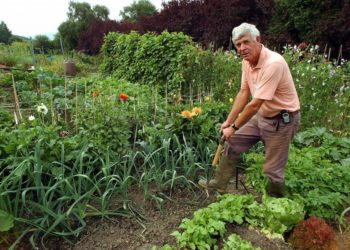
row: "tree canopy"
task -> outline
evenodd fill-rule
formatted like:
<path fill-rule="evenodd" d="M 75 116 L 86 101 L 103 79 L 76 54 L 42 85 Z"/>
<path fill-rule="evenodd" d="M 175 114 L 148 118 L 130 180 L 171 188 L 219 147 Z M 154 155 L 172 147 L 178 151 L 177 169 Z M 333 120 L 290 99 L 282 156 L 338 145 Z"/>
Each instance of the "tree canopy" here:
<path fill-rule="evenodd" d="M 148 0 L 138 0 L 140 1 L 135 1 L 129 6 L 123 8 L 123 11 L 119 12 L 122 17 L 122 21 L 135 23 L 140 20 L 141 17 L 151 16 L 155 14 L 157 11 L 155 6 Z"/>
<path fill-rule="evenodd" d="M 98 20 L 104 20 L 104 21 L 108 20 L 109 12 L 108 8 L 102 5 L 97 5 L 92 8 L 90 4 L 85 2 L 81 3 L 77 2 L 70 1 L 67 16 L 68 16 L 68 20 L 62 23 L 58 28 L 60 34 L 63 41 L 64 47 L 69 50 L 77 48 L 79 34 L 87 28 L 93 20 L 97 19 Z"/>
<path fill-rule="evenodd" d="M 1 21 L 0 26 L 0 43 L 9 44 L 10 39 L 12 35 L 12 33 L 8 28 L 5 22 Z"/>

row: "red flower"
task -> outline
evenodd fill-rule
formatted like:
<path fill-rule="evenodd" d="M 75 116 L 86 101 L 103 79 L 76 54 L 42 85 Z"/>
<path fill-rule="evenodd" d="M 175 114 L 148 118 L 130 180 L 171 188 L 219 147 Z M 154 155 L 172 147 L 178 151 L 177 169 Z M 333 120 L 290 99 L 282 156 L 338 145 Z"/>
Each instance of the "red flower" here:
<path fill-rule="evenodd" d="M 127 95 L 123 93 L 122 92 L 119 96 L 120 101 L 124 101 L 128 100 L 128 95 Z"/>
<path fill-rule="evenodd" d="M 99 92 L 97 91 L 93 91 L 92 96 L 95 97 L 99 96 Z"/>
<path fill-rule="evenodd" d="M 60 137 L 66 137 L 71 135 L 72 134 L 68 131 L 60 131 L 59 134 Z"/>

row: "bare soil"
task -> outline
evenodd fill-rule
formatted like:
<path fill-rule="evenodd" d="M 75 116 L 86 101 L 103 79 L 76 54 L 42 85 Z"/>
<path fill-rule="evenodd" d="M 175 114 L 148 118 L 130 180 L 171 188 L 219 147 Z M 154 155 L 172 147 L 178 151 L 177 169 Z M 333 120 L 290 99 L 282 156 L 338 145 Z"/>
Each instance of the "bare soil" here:
<path fill-rule="evenodd" d="M 174 237 L 170 235 L 173 231 L 177 230 L 183 218 L 191 218 L 194 211 L 207 206 L 211 203 L 216 201 L 216 197 L 215 193 L 210 192 L 208 197 L 206 191 L 198 190 L 193 193 L 189 191 L 179 191 L 171 196 L 172 201 L 167 201 L 161 210 L 155 202 L 149 201 L 145 201 L 142 193 L 134 189 L 131 199 L 134 207 L 148 219 L 145 221 L 141 221 L 134 218 L 116 218 L 112 220 L 104 220 L 92 219 L 87 222 L 87 227 L 84 234 L 79 238 L 73 246 L 57 240 L 51 239 L 48 244 L 49 249 L 81 250 L 90 249 L 111 249 L 115 250 L 119 249 L 128 250 L 151 250 L 153 246 L 161 247 L 166 244 L 175 246 L 176 242 Z M 262 249 L 271 250 L 279 249 L 284 250 L 293 249 L 289 244 L 281 240 L 273 240 L 269 239 L 258 231 L 249 229 L 247 225 L 230 225 L 227 230 L 225 237 L 233 233 L 239 234 L 242 238 L 250 241 L 256 246 Z M 246 193 L 241 184 L 236 191 L 234 184 L 230 184 L 228 191 L 232 193 Z M 223 243 L 219 238 L 219 246 Z"/>
<path fill-rule="evenodd" d="M 126 218 L 99 219 L 93 218 L 89 219 L 84 233 L 71 245 L 61 239 L 55 238 L 49 238 L 46 242 L 47 249 L 82 250 L 90 249 L 131 250 L 151 250 L 153 246 L 160 247 L 166 244 L 176 246 L 175 238 L 170 235 L 173 231 L 177 230 L 183 218 L 191 218 L 194 211 L 207 206 L 211 203 L 216 201 L 216 195 L 212 192 L 207 197 L 207 193 L 201 190 L 197 190 L 193 192 L 186 190 L 181 190 L 171 195 L 171 200 L 166 200 L 161 208 L 153 201 L 145 200 L 141 191 L 135 189 L 131 193 L 132 197 L 130 197 L 135 212 L 143 214 L 145 218 L 144 220 L 136 219 L 136 217 Z M 259 247 L 263 250 L 288 250 L 293 249 L 291 245 L 282 240 L 271 240 L 257 230 L 249 229 L 248 225 L 228 225 L 225 238 L 230 234 L 235 233 L 239 235 L 244 239 L 251 241 L 254 246 Z M 339 250 L 346 250 L 350 249 L 350 232 L 348 231 L 342 234 L 338 233 Z M 246 193 L 241 184 L 237 190 L 231 182 L 228 192 L 233 193 L 238 193 L 242 194 Z M 20 244 L 19 249 L 28 249 L 26 244 Z M 219 246 L 222 245 L 222 239 L 219 239 Z"/>

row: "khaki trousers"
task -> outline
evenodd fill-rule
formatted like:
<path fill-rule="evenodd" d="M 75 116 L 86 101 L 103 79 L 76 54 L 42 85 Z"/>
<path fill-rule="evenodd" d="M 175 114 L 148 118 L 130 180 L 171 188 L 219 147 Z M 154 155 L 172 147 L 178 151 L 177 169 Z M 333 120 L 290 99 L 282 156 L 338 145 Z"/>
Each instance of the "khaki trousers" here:
<path fill-rule="evenodd" d="M 247 151 L 260 140 L 263 142 L 265 150 L 265 161 L 263 167 L 264 174 L 268 177 L 270 182 L 275 182 L 280 183 L 284 182 L 284 171 L 288 158 L 288 152 L 290 143 L 300 126 L 300 114 L 299 112 L 293 115 L 291 123 L 285 125 L 280 118 L 265 118 L 258 114 L 254 116 L 227 141 L 224 152 L 225 155 L 232 159 L 238 159 L 240 154 Z"/>

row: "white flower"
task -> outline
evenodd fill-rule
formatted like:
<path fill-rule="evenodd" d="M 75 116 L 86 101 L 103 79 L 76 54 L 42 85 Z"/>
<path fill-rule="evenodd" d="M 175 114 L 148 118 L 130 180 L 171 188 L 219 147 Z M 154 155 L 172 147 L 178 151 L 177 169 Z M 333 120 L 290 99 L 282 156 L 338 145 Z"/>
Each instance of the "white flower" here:
<path fill-rule="evenodd" d="M 48 109 L 42 102 L 41 104 L 37 106 L 37 112 L 41 113 L 45 115 L 48 113 Z"/>
<path fill-rule="evenodd" d="M 34 121 L 35 119 L 36 118 L 32 115 L 31 114 L 28 118 L 29 121 Z"/>

